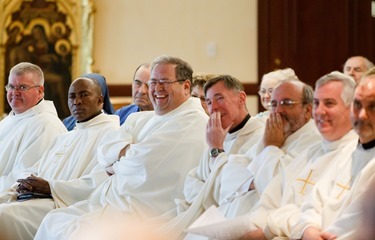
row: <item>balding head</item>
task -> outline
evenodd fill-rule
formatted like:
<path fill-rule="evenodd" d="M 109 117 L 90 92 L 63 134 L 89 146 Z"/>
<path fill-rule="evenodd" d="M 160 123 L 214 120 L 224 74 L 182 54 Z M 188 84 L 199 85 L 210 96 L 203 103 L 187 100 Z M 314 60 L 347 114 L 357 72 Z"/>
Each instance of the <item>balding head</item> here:
<path fill-rule="evenodd" d="M 351 57 L 345 62 L 343 70 L 344 74 L 348 75 L 354 78 L 354 80 L 358 83 L 363 74 L 367 71 L 374 66 L 374 64 L 366 58 L 362 56 L 354 56 L 352 57 Z"/>
<path fill-rule="evenodd" d="M 311 119 L 312 111 L 312 107 L 313 91 L 311 87 L 302 82 L 298 80 L 286 80 L 276 85 L 272 93 L 270 104 L 270 109 L 272 112 L 280 114 L 283 122 L 284 130 L 284 135 L 288 136 L 290 135 L 302 127 Z"/>

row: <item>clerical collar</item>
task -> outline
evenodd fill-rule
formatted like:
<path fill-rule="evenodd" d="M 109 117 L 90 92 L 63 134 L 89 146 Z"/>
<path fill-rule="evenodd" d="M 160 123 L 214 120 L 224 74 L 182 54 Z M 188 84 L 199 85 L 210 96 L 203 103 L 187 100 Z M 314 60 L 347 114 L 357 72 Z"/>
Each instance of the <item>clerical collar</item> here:
<path fill-rule="evenodd" d="M 100 111 L 90 117 L 89 118 L 82 121 L 77 121 L 77 123 L 87 122 L 88 121 L 94 118 L 100 114 L 102 113 L 101 109 Z"/>
<path fill-rule="evenodd" d="M 244 126 L 250 118 L 251 117 L 250 114 L 247 114 L 243 121 L 238 125 L 236 127 L 229 131 L 230 134 L 235 132 L 243 128 Z"/>
<path fill-rule="evenodd" d="M 365 150 L 367 150 L 375 147 L 375 139 L 367 143 L 365 143 L 363 144 L 359 142 Z"/>

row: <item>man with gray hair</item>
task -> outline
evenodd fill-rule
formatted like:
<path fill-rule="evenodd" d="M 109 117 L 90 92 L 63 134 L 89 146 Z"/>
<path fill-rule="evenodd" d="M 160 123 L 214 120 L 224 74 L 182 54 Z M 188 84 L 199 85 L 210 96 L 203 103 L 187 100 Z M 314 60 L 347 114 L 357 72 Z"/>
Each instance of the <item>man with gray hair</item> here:
<path fill-rule="evenodd" d="M 44 76 L 42 70 L 36 65 L 27 62 L 23 62 L 14 66 L 10 71 L 7 85 L 5 87 L 7 94 L 7 100 L 12 110 L 7 117 L 3 119 L 0 123 L 0 191 L 4 191 L 20 177 L 19 174 L 24 170 L 34 165 L 41 158 L 49 144 L 55 137 L 67 131 L 58 117 L 55 107 L 52 101 L 44 100 Z"/>
<path fill-rule="evenodd" d="M 249 136 L 252 144 L 245 153 L 240 151 L 234 152 L 223 152 L 213 158 L 201 162 L 194 174 L 190 173 L 184 188 L 197 192 L 192 186 L 199 186 L 194 182 L 205 181 L 203 186 L 193 201 L 190 208 L 179 218 L 180 225 L 178 230 L 182 231 L 181 226 L 187 227 L 183 220 L 190 218 L 189 221 L 196 220 L 191 216 L 196 217 L 213 205 L 217 206 L 222 214 L 230 218 L 247 213 L 258 200 L 265 187 L 274 176 L 291 162 L 297 154 L 309 145 L 321 139 L 311 117 L 313 89 L 299 80 L 285 80 L 276 87 L 272 93 L 271 108 L 271 113 L 263 133 L 263 137 Z M 219 95 L 214 94 L 210 96 L 211 92 L 218 83 L 205 86 L 208 103 L 213 99 L 218 102 L 222 101 Z M 220 147 L 220 141 L 216 138 L 209 145 Z M 190 234 L 185 239 L 195 239 L 200 237 Z M 208 168 L 212 169 L 210 175 L 206 173 Z M 223 128 L 229 123 L 224 123 Z"/>
<path fill-rule="evenodd" d="M 310 198 L 313 187 L 325 174 L 329 174 L 331 169 L 337 167 L 338 162 L 344 157 L 355 147 L 357 138 L 352 128 L 350 120 L 350 107 L 354 93 L 355 83 L 352 78 L 339 72 L 333 72 L 323 76 L 316 82 L 313 106 L 313 118 L 318 129 L 324 141 L 313 144 L 307 149 L 299 154 L 290 165 L 275 178 L 271 182 L 265 190 L 256 208 L 254 208 L 249 216 L 253 231 L 249 232 L 243 239 L 272 239 L 276 237 L 290 237 L 292 228 L 300 216 L 300 208 L 303 202 Z"/>
<path fill-rule="evenodd" d="M 150 77 L 150 63 L 145 63 L 138 66 L 135 71 L 133 78 L 132 87 L 132 99 L 133 103 L 131 105 L 125 106 L 115 111 L 115 115 L 118 115 L 120 118 L 120 125 L 122 125 L 130 114 L 136 112 L 153 110 L 152 104 L 148 95 L 148 89 L 147 82 Z"/>
<path fill-rule="evenodd" d="M 73 130 L 58 136 L 49 145 L 41 159 L 31 168 L 24 172 L 24 179 L 18 179 L 18 185 L 9 186 L 9 191 L 0 193 L 0 230 L 2 239 L 33 239 L 39 225 L 46 214 L 56 208 L 66 207 L 87 198 L 93 190 L 108 178 L 105 167 L 99 166 L 96 151 L 101 138 L 110 130 L 116 130 L 120 127 L 118 116 L 108 115 L 102 112 L 104 99 L 99 82 L 104 76 L 97 74 L 86 74 L 73 81 L 69 88 L 68 95 L 68 105 L 73 117 L 77 121 L 76 126 Z"/>
<path fill-rule="evenodd" d="M 359 226 L 360 215 L 362 214 L 360 207 L 360 202 L 375 176 L 375 117 L 374 113 L 375 97 L 375 68 L 372 68 L 363 75 L 355 90 L 354 97 L 351 107 L 351 115 L 352 125 L 355 131 L 359 135 L 356 139 L 356 146 L 350 151 L 346 151 L 346 155 L 338 161 L 335 167 L 330 169 L 330 172 L 315 186 L 313 191 L 309 200 L 304 203 L 301 209 L 301 218 L 296 220 L 299 222 L 293 227 L 291 238 L 296 239 L 356 239 L 354 235 Z"/>
<path fill-rule="evenodd" d="M 357 84 L 358 83 L 363 74 L 375 65 L 372 62 L 366 58 L 362 56 L 353 56 L 349 58 L 348 58 L 345 63 L 343 69 L 343 73 L 350 76 L 354 78 Z"/>
<path fill-rule="evenodd" d="M 130 215 L 139 219 L 145 219 L 170 212 L 174 207 L 174 198 L 181 198 L 184 181 L 188 171 L 197 165 L 200 156 L 206 145 L 204 135 L 208 118 L 201 105 L 199 99 L 190 97 L 190 90 L 193 72 L 189 64 L 179 58 L 168 56 L 160 56 L 152 62 L 150 79 L 148 83 L 150 100 L 153 104 L 155 111 L 143 111 L 131 114 L 118 131 L 110 131 L 101 141 L 103 158 L 101 164 L 111 169 L 112 176 L 95 190 L 86 201 L 79 202 L 65 209 L 57 209 L 49 213 L 44 219 L 34 239 L 66 239 L 80 236 L 85 230 L 86 224 L 102 220 L 102 216 L 109 216 L 113 218 L 118 214 Z M 88 228 L 91 232 L 96 228 Z"/>

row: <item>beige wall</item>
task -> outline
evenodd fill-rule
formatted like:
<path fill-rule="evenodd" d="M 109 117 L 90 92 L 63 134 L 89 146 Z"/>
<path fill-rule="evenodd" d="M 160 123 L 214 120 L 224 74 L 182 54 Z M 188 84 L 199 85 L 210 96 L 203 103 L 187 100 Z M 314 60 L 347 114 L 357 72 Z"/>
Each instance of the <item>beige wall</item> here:
<path fill-rule="evenodd" d="M 244 82 L 257 82 L 257 0 L 145 0 L 94 0 L 96 10 L 94 24 L 94 61 L 93 70 L 98 71 L 107 77 L 109 83 L 115 84 L 130 83 L 133 73 L 138 64 L 149 61 L 162 54 L 167 54 L 180 57 L 191 64 L 195 72 L 203 72 L 224 73 L 232 75 Z M 253 115 L 256 111 L 256 97 L 250 97 L 248 108 Z"/>

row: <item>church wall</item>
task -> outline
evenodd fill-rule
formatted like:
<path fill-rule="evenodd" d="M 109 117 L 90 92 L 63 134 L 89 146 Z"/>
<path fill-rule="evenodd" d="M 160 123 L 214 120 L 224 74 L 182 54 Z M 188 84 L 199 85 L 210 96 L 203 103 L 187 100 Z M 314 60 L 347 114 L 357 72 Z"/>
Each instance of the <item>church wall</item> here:
<path fill-rule="evenodd" d="M 257 83 L 257 0 L 237 0 L 233 1 L 221 0 L 190 0 L 186 1 L 176 0 L 113 0 L 109 1 L 103 0 L 94 0 L 95 9 L 94 32 L 94 59 L 93 70 L 101 73 L 106 76 L 109 84 L 130 84 L 135 69 L 140 63 L 147 62 L 162 54 L 174 55 L 182 58 L 191 64 L 195 72 L 230 74 L 245 83 Z M 257 96 L 250 96 L 248 100 L 249 111 L 253 114 L 257 112 Z"/>

